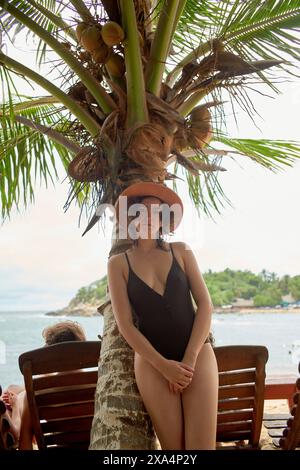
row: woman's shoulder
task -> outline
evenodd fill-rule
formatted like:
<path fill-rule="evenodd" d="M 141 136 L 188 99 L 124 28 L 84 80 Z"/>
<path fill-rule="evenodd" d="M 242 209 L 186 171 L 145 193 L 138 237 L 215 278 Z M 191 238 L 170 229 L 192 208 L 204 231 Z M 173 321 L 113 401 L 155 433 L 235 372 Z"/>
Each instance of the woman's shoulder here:
<path fill-rule="evenodd" d="M 107 273 L 108 277 L 113 276 L 115 280 L 119 280 L 122 279 L 126 282 L 127 282 L 125 272 L 125 265 L 127 264 L 125 258 L 125 252 L 120 252 L 122 253 L 115 254 L 110 256 L 107 263 Z"/>
<path fill-rule="evenodd" d="M 189 250 L 191 249 L 189 245 L 186 242 L 182 241 L 177 241 L 175 242 L 171 242 L 173 248 L 178 249 L 181 253 L 185 251 L 185 250 Z"/>
<path fill-rule="evenodd" d="M 177 241 L 175 242 L 171 242 L 169 243 L 173 245 L 172 246 L 184 247 L 185 243 L 186 242 L 181 241 Z"/>
<path fill-rule="evenodd" d="M 183 264 L 185 264 L 187 259 L 187 255 L 188 253 L 192 253 L 193 255 L 192 247 L 191 249 L 190 245 L 183 241 L 172 242 L 172 247 L 176 256 L 182 260 Z"/>
<path fill-rule="evenodd" d="M 108 266 L 112 266 L 111 267 L 115 266 L 119 266 L 124 262 L 125 258 L 125 252 L 121 252 L 110 256 L 108 260 Z"/>

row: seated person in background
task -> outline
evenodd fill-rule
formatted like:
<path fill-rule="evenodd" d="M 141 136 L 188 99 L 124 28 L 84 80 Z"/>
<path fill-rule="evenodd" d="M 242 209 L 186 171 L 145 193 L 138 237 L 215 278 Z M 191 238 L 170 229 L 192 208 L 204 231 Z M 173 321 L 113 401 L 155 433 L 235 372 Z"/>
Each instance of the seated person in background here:
<path fill-rule="evenodd" d="M 0 397 L 0 401 L 4 403 L 6 407 L 5 417 L 10 425 L 10 430 L 16 440 L 19 441 L 19 450 L 32 449 L 32 444 L 33 434 L 31 422 L 25 388 L 17 385 L 9 385 L 5 391 Z M 70 341 L 86 341 L 86 337 L 83 329 L 78 322 L 66 320 L 45 328 L 42 333 L 45 342 L 45 346 L 49 346 L 58 343 Z"/>
<path fill-rule="evenodd" d="M 24 387 L 19 385 L 11 384 L 7 388 L 4 392 L 0 394 L 0 404 L 1 410 L 1 415 L 4 414 L 4 417 L 7 422 L 6 428 L 10 431 L 15 438 L 18 436 L 20 427 L 20 421 L 19 398 L 19 394 L 24 391 Z"/>
<path fill-rule="evenodd" d="M 42 333 L 45 342 L 45 346 L 53 345 L 53 344 L 70 341 L 86 341 L 86 336 L 83 329 L 79 323 L 70 320 L 66 320 L 45 328 Z"/>

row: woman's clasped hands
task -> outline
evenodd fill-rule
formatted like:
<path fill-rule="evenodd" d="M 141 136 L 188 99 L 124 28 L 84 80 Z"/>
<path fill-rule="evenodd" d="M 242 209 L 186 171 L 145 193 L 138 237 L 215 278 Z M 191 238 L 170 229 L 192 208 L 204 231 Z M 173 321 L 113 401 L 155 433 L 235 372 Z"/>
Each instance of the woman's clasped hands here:
<path fill-rule="evenodd" d="M 175 393 L 183 391 L 192 381 L 193 375 L 195 369 L 187 364 L 173 360 L 166 360 L 163 368 L 161 372 L 168 381 L 170 391 Z"/>

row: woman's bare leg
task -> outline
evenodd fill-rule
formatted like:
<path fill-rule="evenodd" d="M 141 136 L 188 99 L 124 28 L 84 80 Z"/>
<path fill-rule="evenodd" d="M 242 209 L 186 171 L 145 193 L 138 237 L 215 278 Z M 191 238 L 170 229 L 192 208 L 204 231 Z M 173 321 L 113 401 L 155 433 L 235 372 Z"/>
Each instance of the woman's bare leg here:
<path fill-rule="evenodd" d="M 16 440 L 18 441 L 20 433 L 21 421 L 21 417 L 23 405 L 24 398 L 23 397 L 26 392 L 19 387 L 19 390 L 16 392 L 9 388 L 5 393 L 6 400 L 5 403 L 8 403 L 11 407 L 11 411 L 7 410 L 5 414 L 6 419 L 9 424 L 10 430 Z"/>
<path fill-rule="evenodd" d="M 185 429 L 185 449 L 211 450 L 215 450 L 216 446 L 216 438 L 218 399 L 218 388 L 219 382 L 217 361 L 212 347 L 210 343 L 205 343 L 199 353 L 196 361 L 194 374 L 191 383 L 183 390 L 182 395 Z"/>
<path fill-rule="evenodd" d="M 29 409 L 27 397 L 26 393 L 22 394 L 23 400 L 22 409 L 21 424 L 19 442 L 19 450 L 32 450 L 32 444 L 33 434 L 32 423 Z"/>
<path fill-rule="evenodd" d="M 135 353 L 134 365 L 136 382 L 145 406 L 149 414 L 161 446 L 162 450 L 184 450 L 184 433 L 183 414 L 180 392 L 175 393 L 170 391 L 167 379 L 147 361 L 137 353 Z"/>

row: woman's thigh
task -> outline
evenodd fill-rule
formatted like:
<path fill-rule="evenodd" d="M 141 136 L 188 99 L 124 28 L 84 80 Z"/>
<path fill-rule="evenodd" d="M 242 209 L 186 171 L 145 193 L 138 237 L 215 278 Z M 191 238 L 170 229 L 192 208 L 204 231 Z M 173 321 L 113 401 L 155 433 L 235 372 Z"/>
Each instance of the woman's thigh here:
<path fill-rule="evenodd" d="M 182 391 L 182 398 L 185 428 L 185 449 L 191 449 L 214 450 L 216 446 L 217 414 L 218 404 L 218 390 L 219 382 L 217 361 L 212 347 L 210 343 L 205 343 L 198 355 L 192 382 Z"/>
<path fill-rule="evenodd" d="M 184 430 L 182 406 L 180 393 L 174 393 L 169 390 L 168 382 L 163 375 L 148 362 L 137 353 L 135 353 L 135 357 L 134 364 L 136 383 L 145 406 L 149 414 L 161 446 L 162 450 L 170 449 L 175 450 L 180 450 L 184 449 Z"/>

